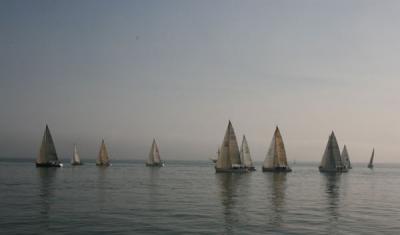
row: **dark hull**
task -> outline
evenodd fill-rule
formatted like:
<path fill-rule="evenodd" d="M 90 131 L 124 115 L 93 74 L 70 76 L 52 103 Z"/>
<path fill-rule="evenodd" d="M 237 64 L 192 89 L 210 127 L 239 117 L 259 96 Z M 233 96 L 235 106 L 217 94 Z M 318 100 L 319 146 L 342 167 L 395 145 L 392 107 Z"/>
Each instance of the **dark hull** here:
<path fill-rule="evenodd" d="M 151 163 L 146 163 L 146 166 L 149 167 L 163 167 L 164 165 L 164 163 L 155 163 L 149 164 Z"/>
<path fill-rule="evenodd" d="M 111 163 L 104 163 L 106 164 L 100 163 L 96 163 L 96 166 L 102 167 L 106 167 L 111 166 Z"/>
<path fill-rule="evenodd" d="M 340 173 L 344 172 L 342 173 L 348 172 L 348 169 L 347 168 L 343 168 L 329 169 L 325 169 L 321 167 L 319 167 L 319 171 L 323 173 Z"/>
<path fill-rule="evenodd" d="M 372 169 L 374 166 L 372 165 L 368 165 L 368 168 Z"/>
<path fill-rule="evenodd" d="M 55 167 L 59 167 L 63 166 L 59 163 L 36 163 L 36 167 L 42 167 L 46 168 Z"/>
<path fill-rule="evenodd" d="M 254 167 L 247 167 L 245 168 L 249 171 L 256 171 L 256 168 Z"/>
<path fill-rule="evenodd" d="M 219 168 L 215 168 L 217 174 L 218 173 L 246 173 L 250 171 L 248 168 L 233 168 L 225 169 Z"/>
<path fill-rule="evenodd" d="M 262 171 L 265 172 L 291 172 L 292 170 L 291 168 L 287 167 L 282 167 L 266 168 L 262 167 Z"/>
<path fill-rule="evenodd" d="M 71 163 L 72 166 L 76 166 L 83 165 L 83 163 Z"/>

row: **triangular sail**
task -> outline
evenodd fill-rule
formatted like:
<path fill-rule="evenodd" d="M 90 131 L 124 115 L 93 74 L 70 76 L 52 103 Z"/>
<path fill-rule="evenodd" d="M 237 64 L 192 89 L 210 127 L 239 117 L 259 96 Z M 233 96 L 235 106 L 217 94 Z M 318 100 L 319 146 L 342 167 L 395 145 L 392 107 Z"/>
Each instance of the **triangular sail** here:
<path fill-rule="evenodd" d="M 40 149 L 39 155 L 37 159 L 37 163 L 41 164 L 45 163 L 54 162 L 54 163 L 59 162 L 54 142 L 49 129 L 47 125 L 46 126 L 45 131 L 43 136 L 42 143 Z"/>
<path fill-rule="evenodd" d="M 270 146 L 267 154 L 263 164 L 263 167 L 269 169 L 280 167 L 288 167 L 287 158 L 283 140 L 278 127 L 276 127 Z"/>
<path fill-rule="evenodd" d="M 251 157 L 249 147 L 245 135 L 243 135 L 242 146 L 241 144 L 240 153 L 240 159 L 242 163 L 243 166 L 248 167 L 253 167 L 253 163 Z"/>
<path fill-rule="evenodd" d="M 159 150 L 158 146 L 155 140 L 153 140 L 153 157 L 154 163 L 160 163 L 161 161 Z"/>
<path fill-rule="evenodd" d="M 99 153 L 97 161 L 98 166 L 99 165 L 105 165 L 109 164 L 109 158 L 106 146 L 104 142 L 104 139 L 103 139 L 101 144 Z"/>
<path fill-rule="evenodd" d="M 320 168 L 324 170 L 337 170 L 337 168 L 342 168 L 344 167 L 340 153 L 339 147 L 335 136 L 334 132 L 332 132 L 329 138 L 323 157 L 321 161 Z"/>
<path fill-rule="evenodd" d="M 352 168 L 351 163 L 349 157 L 349 156 L 346 145 L 344 145 L 344 147 L 342 151 L 342 155 L 341 153 L 343 163 L 346 168 L 350 169 Z"/>
<path fill-rule="evenodd" d="M 231 122 L 229 121 L 223 141 L 223 142 L 220 149 L 220 153 L 217 160 L 216 164 L 216 168 L 225 169 L 231 169 L 233 164 L 237 165 L 241 165 L 240 154 L 239 149 L 235 133 Z"/>
<path fill-rule="evenodd" d="M 373 149 L 369 164 L 368 163 L 368 167 L 372 167 L 373 166 L 374 154 L 374 149 Z"/>
<path fill-rule="evenodd" d="M 156 144 L 154 139 L 153 138 L 152 147 L 151 145 L 150 151 L 148 157 L 147 164 L 153 164 L 154 162 L 154 154 L 155 144 Z"/>
<path fill-rule="evenodd" d="M 72 159 L 71 163 L 72 162 L 74 164 L 79 164 L 80 162 L 80 157 L 78 153 L 76 143 L 74 146 L 74 151 Z"/>

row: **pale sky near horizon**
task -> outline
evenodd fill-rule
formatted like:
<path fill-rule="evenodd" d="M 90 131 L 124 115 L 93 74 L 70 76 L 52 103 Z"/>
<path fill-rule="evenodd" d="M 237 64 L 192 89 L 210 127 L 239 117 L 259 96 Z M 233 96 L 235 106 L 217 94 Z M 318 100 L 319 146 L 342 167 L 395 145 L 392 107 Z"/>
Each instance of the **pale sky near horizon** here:
<path fill-rule="evenodd" d="M 374 146 L 377 162 L 400 162 L 400 110 L 400 65 L 400 1 L 305 1 L 192 1 L 188 0 L 176 1 L 0 1 L 0 105 L 1 109 L 0 136 L 1 157 L 36 158 L 46 122 L 49 126 L 61 158 L 67 160 L 72 155 L 73 143 L 77 143 L 83 159 L 95 159 L 101 139 L 105 137 L 112 159 L 146 159 L 153 136 L 157 139 L 163 159 L 206 159 L 213 157 L 223 138 L 227 124 L 231 119 L 240 144 L 242 134 L 246 134 L 254 161 L 263 160 L 269 146 L 275 126 L 279 125 L 285 143 L 289 161 L 320 161 L 330 133 L 334 130 L 341 149 L 346 143 L 352 162 L 367 162 Z"/>

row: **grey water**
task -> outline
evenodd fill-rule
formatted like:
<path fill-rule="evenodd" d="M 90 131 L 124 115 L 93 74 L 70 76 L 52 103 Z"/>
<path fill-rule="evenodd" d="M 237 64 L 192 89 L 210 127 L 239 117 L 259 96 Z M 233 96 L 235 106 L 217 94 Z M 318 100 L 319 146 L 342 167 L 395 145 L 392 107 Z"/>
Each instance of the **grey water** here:
<path fill-rule="evenodd" d="M 0 234 L 398 234 L 400 230 L 400 165 L 377 165 L 372 171 L 364 165 L 356 165 L 349 173 L 328 175 L 320 173 L 317 168 L 317 163 L 298 163 L 292 167 L 293 172 L 286 174 L 262 173 L 258 164 L 256 172 L 244 174 L 215 174 L 212 162 L 171 161 L 163 168 L 146 168 L 143 162 L 129 161 L 114 162 L 112 166 L 107 168 L 96 167 L 91 163 L 74 167 L 67 165 L 63 168 L 52 169 L 36 168 L 32 162 L 1 160 L 0 165 Z"/>

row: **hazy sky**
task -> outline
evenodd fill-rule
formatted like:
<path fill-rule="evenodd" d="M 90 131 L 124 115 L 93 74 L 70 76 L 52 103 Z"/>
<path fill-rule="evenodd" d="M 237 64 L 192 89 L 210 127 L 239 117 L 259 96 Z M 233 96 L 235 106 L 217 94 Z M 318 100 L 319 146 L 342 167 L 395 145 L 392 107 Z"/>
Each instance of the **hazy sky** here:
<path fill-rule="evenodd" d="M 284 139 L 289 160 L 320 161 L 330 132 L 335 131 L 340 147 L 346 144 L 353 162 L 366 162 L 375 146 L 377 162 L 400 162 L 400 13 L 400 1 L 293 1 L 199 1 L 147 1 L 14 1 L 2 0 L 0 4 L 0 141 L 1 157 L 13 157 L 36 158 L 46 122 L 51 130 L 61 159 L 70 159 L 74 143 L 78 143 L 83 160 L 96 157 L 102 136 L 106 139 L 112 159 L 146 159 L 153 137 L 157 138 L 163 159 L 206 159 L 213 157 L 223 138 L 228 121 L 232 120 L 239 142 L 245 133 L 255 161 L 263 160 L 271 140 L 275 125 L 279 125 Z"/>

